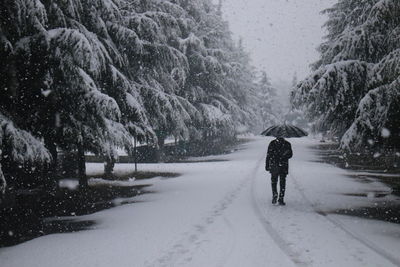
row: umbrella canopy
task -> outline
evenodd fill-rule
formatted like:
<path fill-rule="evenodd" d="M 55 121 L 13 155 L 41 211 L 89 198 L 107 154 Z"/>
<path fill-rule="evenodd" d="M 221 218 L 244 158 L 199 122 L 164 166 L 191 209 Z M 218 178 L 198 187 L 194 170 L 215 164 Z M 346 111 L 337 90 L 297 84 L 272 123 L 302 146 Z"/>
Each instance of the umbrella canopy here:
<path fill-rule="evenodd" d="M 261 135 L 279 137 L 289 138 L 296 137 L 303 137 L 308 135 L 308 133 L 302 129 L 292 125 L 282 124 L 280 125 L 275 125 L 268 128 L 261 133 Z"/>

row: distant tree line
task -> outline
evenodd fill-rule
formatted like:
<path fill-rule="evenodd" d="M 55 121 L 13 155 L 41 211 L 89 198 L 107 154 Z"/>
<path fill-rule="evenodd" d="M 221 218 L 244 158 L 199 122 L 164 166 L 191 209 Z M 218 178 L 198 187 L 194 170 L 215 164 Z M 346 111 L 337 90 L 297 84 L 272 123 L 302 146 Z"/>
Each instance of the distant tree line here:
<path fill-rule="evenodd" d="M 267 123 L 273 123 L 268 116 L 270 109 L 263 104 L 269 99 L 270 85 L 264 73 L 261 78 L 257 76 L 241 43 L 233 42 L 227 23 L 222 19 L 220 6 L 209 0 L 3 0 L 0 7 L 0 190 L 4 192 L 6 181 L 21 179 L 17 171 L 38 172 L 45 179 L 54 179 L 57 169 L 59 151 L 74 152 L 78 160 L 78 169 L 81 185 L 86 185 L 85 162 L 85 152 L 91 152 L 102 157 L 108 162 L 114 162 L 117 156 L 116 148 L 124 148 L 128 153 L 132 153 L 132 140 L 144 141 L 162 146 L 166 137 L 171 136 L 184 140 L 199 140 L 218 137 L 233 137 L 239 132 L 261 129 Z"/>
<path fill-rule="evenodd" d="M 313 66 L 314 73 L 299 83 L 292 93 L 291 98 L 294 107 L 301 108 L 305 111 L 308 117 L 314 121 L 314 126 L 317 131 L 328 132 L 340 138 L 341 149 L 356 151 L 374 151 L 378 150 L 395 151 L 400 150 L 400 0 L 339 0 L 336 4 L 323 12 L 329 16 L 325 26 L 328 33 L 323 43 L 319 46 L 320 58 Z"/>

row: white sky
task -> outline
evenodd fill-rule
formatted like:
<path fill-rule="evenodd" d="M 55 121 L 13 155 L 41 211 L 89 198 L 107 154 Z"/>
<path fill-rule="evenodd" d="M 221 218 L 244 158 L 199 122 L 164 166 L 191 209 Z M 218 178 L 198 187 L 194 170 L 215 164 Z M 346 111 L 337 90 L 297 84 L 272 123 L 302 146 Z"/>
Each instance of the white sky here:
<path fill-rule="evenodd" d="M 251 54 L 253 65 L 260 69 L 264 69 L 270 77 L 274 84 L 281 83 L 285 81 L 291 81 L 294 73 L 296 72 L 299 79 L 303 78 L 310 72 L 309 65 L 318 59 L 318 53 L 315 48 L 321 43 L 324 33 L 321 27 L 326 20 L 326 17 L 321 15 L 320 11 L 330 6 L 336 2 L 335 0 L 223 0 L 223 16 L 230 23 L 230 27 L 236 40 L 240 35 L 243 39 L 243 44 L 248 52 Z"/>

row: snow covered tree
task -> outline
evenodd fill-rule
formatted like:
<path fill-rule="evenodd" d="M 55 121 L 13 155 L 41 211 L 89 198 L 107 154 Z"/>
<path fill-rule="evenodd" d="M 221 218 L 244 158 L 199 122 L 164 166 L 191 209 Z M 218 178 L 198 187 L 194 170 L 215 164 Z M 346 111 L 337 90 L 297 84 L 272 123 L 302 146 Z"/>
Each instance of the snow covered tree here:
<path fill-rule="evenodd" d="M 209 1 L 188 1 L 184 7 L 191 16 L 193 31 L 181 42 L 188 58 L 190 69 L 185 88 L 185 93 L 200 110 L 203 118 L 200 136 L 217 135 L 234 136 L 237 131 L 248 128 L 250 124 L 259 118 L 249 108 L 252 91 L 254 87 L 254 72 L 249 63 L 248 56 L 240 45 L 236 45 L 232 39 L 227 24 L 223 21 L 219 10 Z"/>
<path fill-rule="evenodd" d="M 326 41 L 320 45 L 318 49 L 321 54 L 321 59 L 312 65 L 315 70 L 322 65 L 330 64 L 337 61 L 353 59 L 358 60 L 367 61 L 367 50 L 363 51 L 362 44 L 365 40 L 364 32 L 359 27 L 368 19 L 368 15 L 372 8 L 379 0 L 354 0 L 344 1 L 340 0 L 334 6 L 323 11 L 328 16 L 328 20 L 324 25 L 329 33 L 325 37 Z"/>
<path fill-rule="evenodd" d="M 354 117 L 357 104 L 366 92 L 366 83 L 368 72 L 371 66 L 367 63 L 356 61 L 347 61 L 333 64 L 321 67 L 310 76 L 298 84 L 298 88 L 292 96 L 292 102 L 295 107 L 300 108 L 304 108 L 309 119 L 314 119 L 316 129 L 323 132 L 329 131 L 340 136 L 348 129 Z"/>
<path fill-rule="evenodd" d="M 24 44 L 26 36 L 36 34 L 32 39 L 32 47 L 37 48 L 37 51 L 42 57 L 45 46 L 41 41 L 41 24 L 46 22 L 46 18 L 43 6 L 39 1 L 3 1 L 0 10 L 0 55 L 2 62 L 0 69 L 0 155 L 1 153 L 0 163 L 2 166 L 0 172 L 2 188 L 0 191 L 4 191 L 5 186 L 5 182 L 4 178 L 16 181 L 21 178 L 14 175 L 13 169 L 26 163 L 39 164 L 50 161 L 51 157 L 39 138 L 35 138 L 28 130 L 29 121 L 25 115 L 28 114 L 34 116 L 34 111 L 30 110 L 25 104 L 28 97 L 34 94 L 31 89 L 25 92 L 22 88 L 26 83 L 30 83 L 31 87 L 38 85 L 43 85 L 40 81 L 42 66 L 41 58 L 33 56 L 24 58 L 32 68 L 26 69 L 29 73 L 30 77 L 19 75 L 19 70 L 23 68 L 20 64 L 20 60 L 16 55 L 20 45 Z M 41 99 L 34 99 L 31 105 L 36 105 Z"/>
<path fill-rule="evenodd" d="M 46 164 L 52 159 L 50 154 L 41 141 L 34 137 L 28 132 L 20 129 L 7 117 L 0 113 L 0 202 L 1 200 L 1 196 L 4 195 L 6 189 L 7 183 L 4 173 L 9 174 L 7 177 L 14 180 L 18 178 L 12 175 L 12 169 L 17 167 L 17 164 L 22 165 L 29 162 Z"/>
<path fill-rule="evenodd" d="M 258 84 L 258 89 L 259 93 L 258 97 L 260 106 L 258 108 L 261 114 L 262 122 L 262 129 L 265 129 L 270 126 L 280 123 L 278 110 L 277 106 L 281 105 L 277 99 L 276 88 L 273 87 L 265 71 L 262 70 L 260 80 Z"/>
<path fill-rule="evenodd" d="M 188 60 L 189 71 L 184 88 L 178 93 L 182 96 L 188 99 L 193 106 L 198 110 L 189 133 L 192 138 L 198 138 L 210 136 L 217 134 L 216 128 L 224 129 L 226 125 L 231 123 L 230 118 L 223 106 L 215 98 L 218 89 L 221 73 L 222 75 L 221 63 L 218 58 L 211 54 L 211 48 L 207 40 L 210 30 L 207 25 L 212 17 L 211 13 L 215 11 L 213 5 L 208 1 L 188 1 L 185 3 L 181 3 L 182 8 L 187 12 L 187 20 L 186 27 L 183 28 L 183 35 L 179 42 L 180 50 L 184 52 Z"/>
<path fill-rule="evenodd" d="M 399 66 L 400 60 L 400 50 L 397 49 L 385 57 L 372 69 L 372 77 L 370 81 L 370 88 L 374 88 L 367 92 L 358 105 L 355 118 L 351 125 L 342 138 L 341 147 L 347 149 L 361 148 L 371 150 L 376 150 L 382 148 L 400 150 L 400 123 L 399 119 L 400 105 L 400 70 Z"/>
<path fill-rule="evenodd" d="M 123 1 L 49 1 L 42 3 L 38 1 L 19 0 L 21 1 L 9 1 L 2 24 L 6 30 L 2 31 L 2 40 L 9 40 L 6 46 L 12 48 L 9 54 L 9 63 L 18 81 L 12 94 L 8 93 L 8 103 L 13 103 L 15 112 L 24 124 L 24 128 L 43 138 L 53 157 L 53 162 L 57 161 L 57 146 L 66 150 L 75 150 L 79 152 L 79 159 L 84 160 L 84 151 L 91 151 L 109 157 L 116 154 L 113 151 L 116 146 L 127 147 L 131 144 L 130 132 L 135 131 L 142 134 L 146 131 L 146 119 L 137 88 L 125 75 L 129 70 L 124 50 L 120 51 L 108 32 L 107 25 L 123 25 L 122 15 L 118 6 L 127 3 Z M 84 163 L 81 162 L 80 174 L 84 178 Z"/>
<path fill-rule="evenodd" d="M 327 10 L 329 19 L 326 25 L 328 32 L 327 41 L 320 46 L 321 58 L 314 66 L 316 70 L 312 75 L 300 83 L 292 98 L 294 105 L 305 109 L 308 116 L 316 121 L 317 129 L 323 131 L 330 130 L 341 138 L 341 147 L 345 149 L 365 149 L 375 145 L 382 147 L 391 143 L 399 149 L 397 134 L 399 125 L 396 117 L 399 97 L 398 92 L 398 80 L 400 72 L 397 66 L 399 59 L 399 43 L 395 41 L 400 35 L 400 2 L 391 0 L 358 0 L 347 1 L 341 0 L 332 8 Z"/>
<path fill-rule="evenodd" d="M 220 9 L 209 0 L 192 1 L 158 0 L 73 0 L 69 1 L 51 0 L 4 0 L 0 13 L 0 55 L 4 62 L 0 67 L 0 112 L 7 115 L 7 120 L 26 133 L 27 140 L 37 140 L 51 155 L 52 164 L 48 176 L 55 176 L 59 150 L 76 153 L 82 185 L 86 184 L 84 154 L 88 151 L 103 156 L 111 167 L 117 158 L 116 148 L 121 147 L 130 152 L 132 145 L 132 139 L 157 140 L 162 147 L 165 138 L 170 135 L 183 139 L 222 136 L 234 136 L 239 128 L 250 128 L 258 116 L 254 108 L 257 104 L 255 78 L 246 53 L 243 48 L 232 40 L 227 23 L 222 20 Z"/>
<path fill-rule="evenodd" d="M 284 117 L 284 121 L 289 124 L 299 127 L 308 131 L 310 130 L 309 123 L 309 121 L 303 110 L 299 108 L 294 106 L 293 101 L 293 97 L 296 92 L 297 89 L 298 79 L 296 71 L 293 75 L 291 85 L 290 91 L 290 95 L 289 96 L 292 101 L 287 112 L 285 113 Z"/>
<path fill-rule="evenodd" d="M 135 60 L 138 64 L 133 68 L 140 93 L 143 99 L 143 103 L 146 113 L 149 118 L 149 123 L 157 136 L 158 144 L 161 155 L 165 138 L 170 135 L 178 137 L 188 137 L 189 126 L 196 110 L 186 98 L 180 96 L 179 92 L 184 85 L 188 69 L 187 59 L 183 52 L 179 49 L 179 41 L 182 34 L 182 30 L 185 26 L 185 13 L 180 6 L 172 1 L 149 1 L 141 3 L 135 7 L 136 16 L 130 16 L 128 24 L 143 42 L 144 44 L 140 53 L 135 54 Z"/>

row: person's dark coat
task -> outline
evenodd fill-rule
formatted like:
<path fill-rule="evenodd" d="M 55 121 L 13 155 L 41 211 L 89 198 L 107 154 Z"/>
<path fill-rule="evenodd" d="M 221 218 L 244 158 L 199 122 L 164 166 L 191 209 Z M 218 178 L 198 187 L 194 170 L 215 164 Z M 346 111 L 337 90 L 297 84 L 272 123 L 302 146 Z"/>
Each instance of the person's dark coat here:
<path fill-rule="evenodd" d="M 269 171 L 274 174 L 288 174 L 289 165 L 288 161 L 293 155 L 291 144 L 283 138 L 278 138 L 272 141 L 271 141 L 269 145 L 266 159 L 266 163 L 265 167 L 266 171 Z"/>

